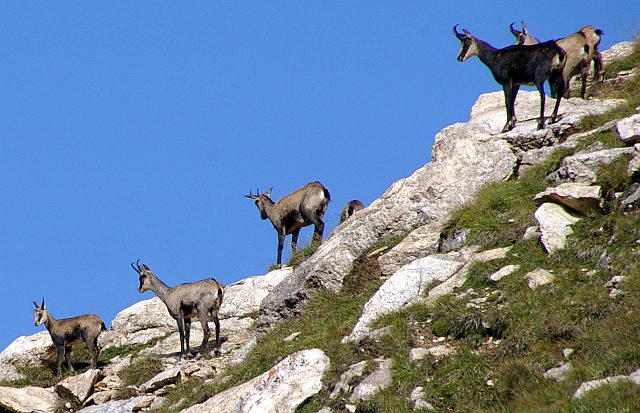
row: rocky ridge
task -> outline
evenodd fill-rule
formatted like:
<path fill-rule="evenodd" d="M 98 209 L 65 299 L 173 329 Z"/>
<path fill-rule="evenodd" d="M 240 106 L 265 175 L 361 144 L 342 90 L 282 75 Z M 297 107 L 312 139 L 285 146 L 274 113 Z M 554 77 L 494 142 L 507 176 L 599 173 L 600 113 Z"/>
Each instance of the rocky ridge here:
<path fill-rule="evenodd" d="M 91 370 L 66 378 L 53 388 L 23 387 L 0 387 L 0 407 L 10 411 L 57 411 L 61 405 L 89 412 L 131 412 L 158 408 L 165 403 L 164 394 L 182 380 L 192 377 L 215 380 L 227 365 L 241 362 L 260 336 L 280 320 L 304 312 L 304 303 L 320 289 L 340 290 L 356 259 L 382 238 L 395 234 L 407 234 L 402 242 L 378 256 L 379 266 L 386 280 L 365 306 L 360 319 L 344 342 L 357 342 L 374 334 L 372 324 L 382 316 L 419 302 L 430 303 L 464 285 L 471 264 L 503 259 L 509 250 L 504 248 L 482 251 L 471 245 L 449 252 L 438 252 L 443 226 L 455 208 L 472 200 L 477 192 L 488 183 L 509 179 L 546 158 L 553 148 L 574 146 L 591 132 L 572 134 L 571 129 L 585 116 L 601 114 L 621 104 L 618 100 L 592 100 L 570 99 L 561 106 L 562 121 L 536 132 L 537 92 L 520 92 L 516 105 L 520 121 L 513 131 L 501 135 L 504 113 L 501 91 L 480 96 L 473 108 L 468 122 L 449 126 L 436 135 L 432 162 L 391 186 L 378 200 L 336 229 L 312 256 L 298 267 L 273 271 L 263 276 L 250 277 L 226 287 L 225 300 L 220 312 L 224 340 L 221 357 L 195 360 L 178 360 L 179 344 L 175 324 L 158 298 L 141 301 L 119 313 L 99 341 L 101 351 L 133 344 L 148 345 L 138 354 L 160 357 L 162 371 L 147 381 L 130 389 L 136 396 L 126 400 L 114 400 L 123 385 L 119 373 L 133 362 L 134 356 L 116 357 L 98 371 Z M 585 214 L 602 206 L 603 194 L 595 183 L 598 166 L 624 156 L 631 158 L 629 174 L 635 173 L 634 164 L 640 163 L 640 147 L 609 149 L 594 147 L 567 157 L 549 180 L 553 185 L 536 197 L 538 226 L 531 228 L 530 236 L 539 238 L 549 254 L 562 249 L 572 226 Z M 299 404 L 320 391 L 322 374 L 330 367 L 331 359 L 320 349 L 311 349 L 290 355 L 263 375 L 188 408 L 189 412 L 210 411 L 295 411 Z M 344 398 L 346 410 L 355 411 L 356 405 L 388 386 L 391 380 L 390 360 L 378 359 L 373 367 L 359 364 L 344 367 L 344 376 L 332 391 L 331 398 Z M 0 381 L 22 380 L 19 367 L 43 363 L 51 357 L 52 345 L 47 331 L 18 339 L 0 354 Z M 412 350 L 411 359 L 448 357 L 456 349 L 447 341 L 436 341 Z M 623 141 L 633 145 L 640 119 L 635 115 L 604 127 L 618 130 Z M 526 275 L 531 290 L 553 282 L 554 275 L 542 269 Z M 637 382 L 637 373 L 623 378 L 604 379 L 592 385 L 585 383 L 578 396 L 600 385 L 619 380 Z M 420 387 L 411 394 L 416 406 L 429 411 L 433 406 L 422 398 Z M 515 270 L 507 266 L 491 276 L 495 283 Z M 202 333 L 197 323 L 193 325 L 192 342 L 200 341 Z M 487 297 L 478 296 L 470 302 L 479 307 L 486 305 Z M 624 289 L 624 280 L 612 281 L 611 290 Z M 615 46 L 612 53 L 623 53 L 624 46 Z"/>

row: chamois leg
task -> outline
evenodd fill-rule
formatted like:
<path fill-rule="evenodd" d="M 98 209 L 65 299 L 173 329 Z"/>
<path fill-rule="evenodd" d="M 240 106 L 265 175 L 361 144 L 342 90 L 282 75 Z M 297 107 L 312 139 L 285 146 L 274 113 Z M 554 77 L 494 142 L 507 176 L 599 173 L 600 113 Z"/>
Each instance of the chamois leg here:
<path fill-rule="evenodd" d="M 546 96 L 544 90 L 544 83 L 540 83 L 535 85 L 540 95 L 540 117 L 538 121 L 538 125 L 537 129 L 539 130 L 545 128 L 545 116 L 544 118 L 545 110 L 545 104 Z M 558 96 L 558 100 L 561 99 L 561 95 L 559 92 Z"/>
<path fill-rule="evenodd" d="M 581 97 L 582 99 L 586 99 L 587 80 L 588 76 L 589 66 L 585 65 L 582 70 L 581 75 Z M 568 98 L 569 91 L 568 88 L 565 92 L 565 97 Z"/>
<path fill-rule="evenodd" d="M 180 340 L 181 350 L 180 354 L 182 358 L 182 356 L 186 356 L 184 342 L 185 335 L 184 334 L 184 315 L 181 310 L 181 312 L 177 319 L 176 319 L 178 326 Z"/>
<path fill-rule="evenodd" d="M 62 374 L 62 363 L 64 358 L 64 354 L 65 350 L 64 349 L 64 345 L 56 345 L 57 361 L 56 359 L 57 365 L 57 375 L 59 378 Z"/>
<path fill-rule="evenodd" d="M 291 233 L 292 237 L 291 245 L 292 249 L 292 252 L 295 252 L 297 249 L 297 242 L 300 230 L 300 228 L 298 228 Z"/>
<path fill-rule="evenodd" d="M 593 59 L 592 59 L 594 63 L 594 80 L 597 82 L 603 82 L 604 80 L 605 75 L 604 64 L 603 62 L 601 53 L 597 50 L 594 51 Z"/>
<path fill-rule="evenodd" d="M 74 369 L 71 360 L 71 346 L 69 345 L 64 348 L 64 353 L 65 359 L 67 363 L 68 367 L 70 371 L 74 371 Z"/>
<path fill-rule="evenodd" d="M 214 353 L 216 357 L 219 357 L 221 353 L 220 349 L 221 345 L 220 340 L 220 324 L 218 316 L 217 311 L 215 311 L 213 317 L 213 321 L 215 325 L 216 342 L 215 347 Z"/>
<path fill-rule="evenodd" d="M 201 355 L 205 354 L 207 345 L 210 335 L 210 329 L 207 322 L 209 317 L 208 316 L 208 311 L 205 309 L 198 308 L 198 316 L 202 327 L 203 333 L 203 339 L 199 349 L 198 354 Z"/>
<path fill-rule="evenodd" d="M 97 367 L 98 350 L 97 345 L 97 338 L 92 339 L 88 337 L 82 337 L 89 351 L 91 360 L 91 369 L 96 369 Z"/>
<path fill-rule="evenodd" d="M 190 337 L 191 323 L 191 319 L 189 318 L 185 318 L 184 322 L 185 326 L 185 340 L 186 354 L 189 355 L 190 353 Z"/>
<path fill-rule="evenodd" d="M 515 114 L 515 98 L 519 89 L 519 85 L 513 85 L 510 83 L 503 85 L 503 89 L 505 100 L 505 104 L 507 115 L 507 120 L 502 130 L 502 133 L 506 132 L 513 129 L 517 120 Z"/>
<path fill-rule="evenodd" d="M 277 260 L 276 265 L 280 267 L 281 267 L 282 253 L 286 233 L 284 228 L 278 230 L 278 241 Z"/>

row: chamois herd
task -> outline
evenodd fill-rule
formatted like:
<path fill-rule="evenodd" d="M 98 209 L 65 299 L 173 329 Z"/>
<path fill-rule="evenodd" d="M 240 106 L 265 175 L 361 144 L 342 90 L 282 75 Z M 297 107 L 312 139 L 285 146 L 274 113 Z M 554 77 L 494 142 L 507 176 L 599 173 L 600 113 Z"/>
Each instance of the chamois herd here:
<path fill-rule="evenodd" d="M 545 127 L 544 105 L 545 101 L 544 82 L 549 81 L 552 98 L 557 98 L 551 118 L 551 123 L 557 122 L 558 110 L 562 97 L 568 97 L 570 79 L 579 74 L 581 78 L 581 97 L 585 99 L 587 76 L 592 60 L 594 64 L 594 80 L 599 83 L 604 77 L 604 66 L 599 49 L 602 30 L 587 26 L 564 38 L 542 42 L 529 33 L 525 23 L 521 21 L 522 31 L 515 29 L 512 22 L 509 29 L 516 39 L 517 44 L 499 49 L 475 37 L 464 28 L 461 34 L 454 25 L 453 34 L 461 43 L 461 48 L 456 60 L 463 62 L 476 55 L 490 70 L 494 78 L 503 88 L 507 119 L 502 132 L 513 129 L 517 120 L 514 109 L 516 96 L 520 85 L 535 85 L 540 95 L 540 116 L 538 120 L 538 130 Z M 180 357 L 190 357 L 190 331 L 192 318 L 198 318 L 203 329 L 203 339 L 196 356 L 205 355 L 210 334 L 209 321 L 214 322 L 216 339 L 214 351 L 215 356 L 220 356 L 220 326 L 218 315 L 224 296 L 224 287 L 213 278 L 169 287 L 152 272 L 149 266 L 138 260 L 130 265 L 139 276 L 139 292 L 152 291 L 164 302 L 170 315 L 176 320 L 181 344 Z M 321 243 L 324 229 L 323 217 L 330 201 L 330 191 L 319 182 L 311 182 L 274 202 L 270 197 L 272 188 L 261 194 L 251 192 L 244 197 L 253 199 L 263 221 L 269 219 L 277 233 L 278 239 L 276 265 L 280 268 L 285 237 L 290 234 L 292 252 L 296 251 L 299 233 L 302 227 L 314 225 L 313 243 Z M 46 310 L 44 298 L 39 306 L 34 300 L 34 324 L 38 326 L 44 323 L 56 348 L 57 358 L 57 375 L 61 376 L 63 359 L 67 361 L 68 369 L 73 370 L 70 356 L 72 344 L 83 341 L 89 350 L 92 368 L 96 369 L 99 351 L 97 341 L 99 334 L 106 330 L 104 322 L 98 316 L 91 314 L 57 320 Z M 340 224 L 365 207 L 360 200 L 352 200 L 345 205 L 340 215 Z"/>

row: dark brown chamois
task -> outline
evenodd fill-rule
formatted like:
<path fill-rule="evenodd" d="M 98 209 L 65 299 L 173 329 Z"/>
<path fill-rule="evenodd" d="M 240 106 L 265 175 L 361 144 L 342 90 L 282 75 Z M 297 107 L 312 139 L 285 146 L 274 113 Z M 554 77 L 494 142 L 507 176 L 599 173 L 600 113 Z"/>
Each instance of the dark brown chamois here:
<path fill-rule="evenodd" d="M 63 358 L 66 360 L 69 370 L 74 371 L 71 359 L 72 344 L 82 340 L 86 345 L 89 351 L 91 358 L 91 368 L 96 370 L 99 351 L 97 344 L 97 339 L 101 332 L 106 330 L 104 322 L 97 316 L 93 314 L 82 315 L 76 317 L 57 320 L 46 310 L 44 297 L 40 306 L 34 301 L 34 324 L 38 326 L 44 323 L 56 348 L 57 358 L 57 377 L 61 376 Z"/>
<path fill-rule="evenodd" d="M 490 70 L 494 78 L 503 87 L 507 116 L 507 121 L 501 132 L 506 132 L 512 129 L 517 121 L 515 113 L 515 101 L 520 85 L 535 85 L 540 95 L 540 117 L 538 123 L 538 130 L 545 127 L 544 107 L 545 103 L 544 82 L 548 80 L 552 88 L 556 87 L 559 92 L 551 119 L 551 123 L 557 122 L 557 114 L 564 89 L 562 78 L 562 70 L 566 61 L 566 54 L 556 43 L 552 41 L 530 46 L 511 46 L 501 49 L 497 49 L 485 42 L 472 36 L 468 31 L 463 29 L 463 33 L 458 33 L 456 24 L 453 28 L 453 33 L 461 43 L 461 49 L 456 60 L 463 62 L 473 56 L 477 56 Z"/>
<path fill-rule="evenodd" d="M 318 181 L 309 183 L 275 202 L 270 199 L 272 188 L 262 194 L 250 194 L 244 196 L 254 200 L 263 220 L 269 219 L 278 235 L 277 265 L 281 267 L 282 252 L 286 235 L 292 234 L 292 251 L 296 252 L 298 236 L 301 228 L 313 224 L 314 228 L 313 242 L 321 242 L 324 229 L 324 224 L 322 219 L 330 201 L 330 191 Z"/>
<path fill-rule="evenodd" d="M 588 74 L 592 60 L 594 63 L 594 80 L 598 82 L 602 81 L 604 76 L 604 65 L 599 47 L 603 31 L 592 26 L 588 25 L 583 27 L 574 33 L 555 42 L 566 52 L 567 60 L 563 72 L 564 87 L 565 89 L 564 97 L 569 98 L 569 85 L 571 78 L 577 75 L 581 75 L 581 97 L 585 100 Z M 510 26 L 510 31 L 516 38 L 516 45 L 531 45 L 538 44 L 539 40 L 533 36 L 528 31 L 524 22 L 521 22 L 523 31 L 519 31 L 513 28 L 513 22 Z M 552 87 L 551 92 L 552 98 L 557 96 L 556 89 Z"/>
<path fill-rule="evenodd" d="M 189 339 L 192 318 L 199 318 L 203 332 L 203 339 L 198 354 L 202 355 L 206 352 L 206 348 L 210 334 L 208 323 L 210 319 L 214 322 L 216 333 L 215 355 L 220 356 L 220 323 L 218 317 L 218 312 L 222 303 L 224 293 L 223 286 L 214 279 L 207 279 L 196 282 L 182 284 L 175 287 L 169 287 L 156 277 L 146 264 L 140 264 L 138 259 L 135 264 L 131 262 L 131 266 L 139 275 L 139 284 L 138 291 L 142 293 L 148 290 L 153 291 L 166 306 L 169 313 L 177 322 L 181 347 L 181 356 L 186 357 L 190 355 Z"/>
<path fill-rule="evenodd" d="M 342 223 L 350 217 L 357 211 L 365 208 L 364 204 L 358 200 L 352 200 L 346 203 L 340 215 L 340 223 Z"/>

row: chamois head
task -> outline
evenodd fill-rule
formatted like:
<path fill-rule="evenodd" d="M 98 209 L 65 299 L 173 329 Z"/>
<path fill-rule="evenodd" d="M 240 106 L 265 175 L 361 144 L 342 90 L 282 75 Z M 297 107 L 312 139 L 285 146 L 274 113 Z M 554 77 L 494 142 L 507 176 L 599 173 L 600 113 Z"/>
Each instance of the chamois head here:
<path fill-rule="evenodd" d="M 131 262 L 131 266 L 139 275 L 139 283 L 138 292 L 141 293 L 151 289 L 151 286 L 148 275 L 150 274 L 153 275 L 149 267 L 145 264 L 140 264 L 138 259 L 135 263 Z"/>
<path fill-rule="evenodd" d="M 514 23 L 511 23 L 509 27 L 511 32 L 516 38 L 516 45 L 531 45 L 540 43 L 538 39 L 533 36 L 529 33 L 524 21 L 521 21 L 522 31 L 517 30 L 513 28 Z"/>
<path fill-rule="evenodd" d="M 263 194 L 260 194 L 258 189 L 255 195 L 251 193 L 251 190 L 249 195 L 243 195 L 246 197 L 255 200 L 255 204 L 258 209 L 260 213 L 261 219 L 264 220 L 268 219 L 268 214 L 267 216 L 266 210 L 267 206 L 273 204 L 273 202 L 270 198 L 270 195 L 273 188 L 271 188 Z"/>
<path fill-rule="evenodd" d="M 452 29 L 455 36 L 460 40 L 461 44 L 461 48 L 457 58 L 458 61 L 463 62 L 472 56 L 477 55 L 478 51 L 476 42 L 474 37 L 465 29 L 463 29 L 463 33 L 459 33 L 457 30 L 458 23 Z"/>
<path fill-rule="evenodd" d="M 39 326 L 44 322 L 46 321 L 46 316 L 45 301 L 43 296 L 42 302 L 43 303 L 39 306 L 34 300 L 33 303 L 35 307 L 34 312 L 34 324 L 35 326 Z"/>

